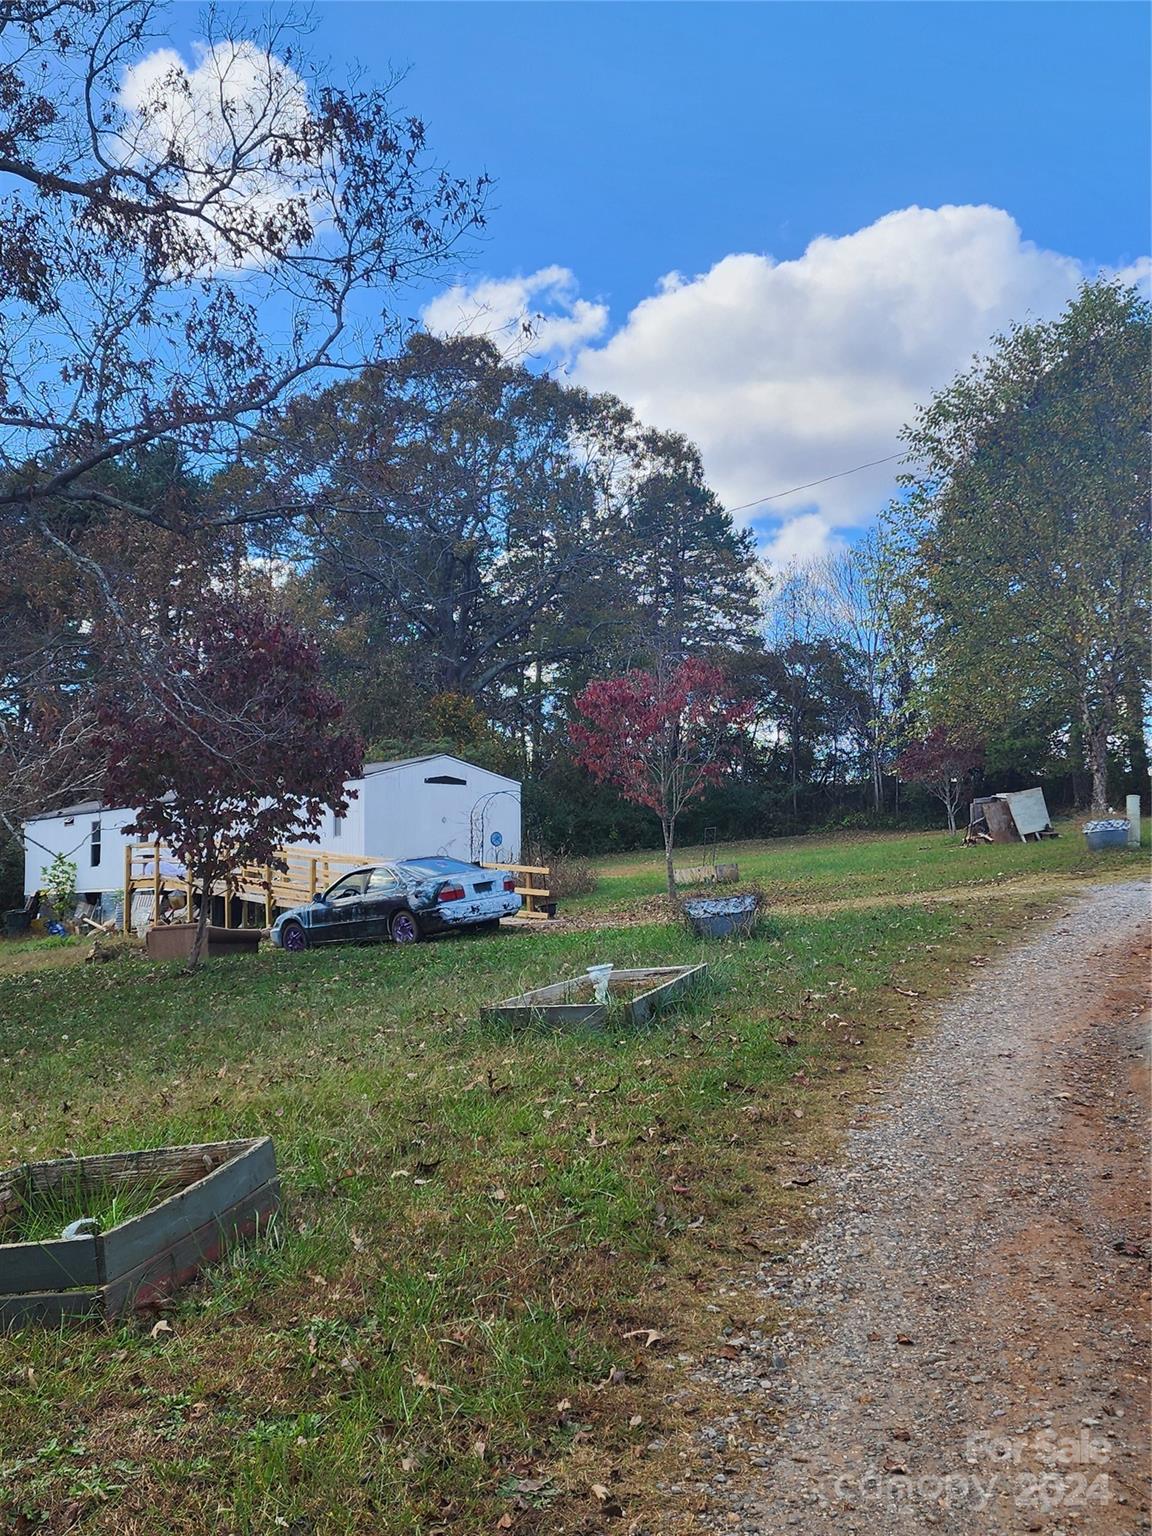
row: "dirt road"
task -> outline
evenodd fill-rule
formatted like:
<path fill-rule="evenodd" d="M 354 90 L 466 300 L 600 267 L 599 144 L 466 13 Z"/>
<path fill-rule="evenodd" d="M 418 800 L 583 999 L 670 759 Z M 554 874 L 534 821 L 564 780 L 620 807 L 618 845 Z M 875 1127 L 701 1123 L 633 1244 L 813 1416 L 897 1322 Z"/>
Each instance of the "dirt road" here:
<path fill-rule="evenodd" d="M 683 1530 L 876 1536 L 937 1529 L 965 1536 L 1028 1532 L 1130 1536 L 1152 1529 L 1148 1498 L 1148 1093 L 1149 901 L 1147 887 L 1127 882 L 1086 892 L 1027 943 L 998 957 L 941 1015 L 891 1094 L 852 1128 L 842 1164 L 822 1172 L 820 1216 L 811 1239 L 785 1263 L 767 1264 L 730 1295 L 732 1310 L 764 1322 L 708 1368 L 708 1380 L 733 1395 L 732 1415 L 700 1431 L 701 1471 L 683 1490 L 695 1511 Z M 789 1322 L 774 1338 L 766 1323 L 781 1305 Z"/>

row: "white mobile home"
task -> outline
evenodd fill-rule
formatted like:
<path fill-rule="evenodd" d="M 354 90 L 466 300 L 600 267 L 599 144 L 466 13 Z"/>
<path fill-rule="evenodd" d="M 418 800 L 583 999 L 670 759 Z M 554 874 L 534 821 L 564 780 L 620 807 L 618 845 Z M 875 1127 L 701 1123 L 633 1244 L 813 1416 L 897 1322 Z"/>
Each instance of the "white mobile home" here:
<path fill-rule="evenodd" d="M 430 755 L 366 765 L 362 777 L 349 782 L 350 804 L 345 818 L 326 813 L 317 828 L 318 840 L 287 845 L 369 858 L 396 859 L 440 854 L 478 862 L 518 863 L 521 850 L 521 783 L 448 754 Z M 59 853 L 76 863 L 78 894 L 90 900 L 124 887 L 124 849 L 132 840 L 122 830 L 134 820 L 132 809 L 103 807 L 98 801 L 87 801 L 25 821 L 25 894 L 38 890 L 51 859 Z"/>

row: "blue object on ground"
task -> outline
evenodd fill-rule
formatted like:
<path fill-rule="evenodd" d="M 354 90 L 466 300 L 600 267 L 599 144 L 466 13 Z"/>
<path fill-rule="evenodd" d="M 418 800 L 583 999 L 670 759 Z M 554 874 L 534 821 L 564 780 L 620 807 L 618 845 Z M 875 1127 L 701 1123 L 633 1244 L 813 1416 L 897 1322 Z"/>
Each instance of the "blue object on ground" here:
<path fill-rule="evenodd" d="M 1126 847 L 1130 823 L 1126 818 L 1114 818 L 1094 821 L 1084 824 L 1083 829 L 1089 850 L 1095 852 L 1111 847 Z"/>
<path fill-rule="evenodd" d="M 691 898 L 682 905 L 697 935 L 708 938 L 722 938 L 732 936 L 747 936 L 752 931 L 759 902 L 755 895 L 724 898 Z"/>

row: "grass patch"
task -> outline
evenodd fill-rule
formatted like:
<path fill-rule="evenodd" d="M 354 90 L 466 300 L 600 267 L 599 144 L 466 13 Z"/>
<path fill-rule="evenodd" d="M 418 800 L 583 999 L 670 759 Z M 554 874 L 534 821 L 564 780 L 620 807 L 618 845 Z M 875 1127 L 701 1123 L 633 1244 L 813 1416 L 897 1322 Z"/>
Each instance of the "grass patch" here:
<path fill-rule="evenodd" d="M 964 847 L 960 833 L 953 837 L 945 832 L 851 833 L 835 836 L 819 835 L 725 844 L 720 851 L 720 860 L 738 862 L 741 879 L 763 886 L 772 905 L 793 905 L 861 898 L 873 899 L 1006 884 L 1050 876 L 1078 879 L 1113 877 L 1122 872 L 1141 873 L 1146 866 L 1125 849 L 1089 853 L 1078 821 L 1059 823 L 1060 837 L 1037 842 Z M 622 901 L 660 894 L 664 888 L 663 853 L 646 851 L 602 859 L 596 891 L 565 904 L 565 911 L 587 911 Z M 676 864 L 688 867 L 702 862 L 705 850 L 686 846 L 676 852 Z M 1142 825 L 1142 847 L 1149 847 L 1152 824 L 1146 817 Z"/>
<path fill-rule="evenodd" d="M 83 1217 L 94 1223 L 93 1231 L 102 1232 L 146 1213 L 170 1191 L 162 1181 L 99 1186 L 81 1178 L 65 1177 L 50 1188 L 34 1190 L 24 1197 L 18 1211 L 0 1231 L 0 1241 L 44 1243 L 61 1238 L 64 1228 Z"/>
<path fill-rule="evenodd" d="M 234 1255 L 166 1311 L 172 1330 L 152 1335 L 150 1317 L 115 1330 L 28 1331 L 0 1341 L 0 1530 L 199 1536 L 205 1531 L 335 1536 L 608 1530 L 615 1499 L 632 1519 L 651 1492 L 647 1443 L 676 1435 L 678 1410 L 667 1401 L 677 1352 L 694 1348 L 722 1322 L 701 1301 L 721 1271 L 749 1258 L 748 1238 L 805 1199 L 786 1177 L 859 1097 L 860 1084 L 912 1038 L 931 996 L 954 988 L 974 954 L 991 954 L 1026 912 L 1010 903 L 776 913 L 742 944 L 702 946 L 677 925 L 517 932 L 417 946 L 334 949 L 210 961 L 196 976 L 130 956 L 113 965 L 0 973 L 0 1013 L 6 1024 L 0 1067 L 7 1161 L 273 1134 L 287 1203 L 267 1242 Z M 622 966 L 709 963 L 709 980 L 672 1013 L 641 1030 L 518 1034 L 479 1022 L 480 1006 L 609 961 Z"/>

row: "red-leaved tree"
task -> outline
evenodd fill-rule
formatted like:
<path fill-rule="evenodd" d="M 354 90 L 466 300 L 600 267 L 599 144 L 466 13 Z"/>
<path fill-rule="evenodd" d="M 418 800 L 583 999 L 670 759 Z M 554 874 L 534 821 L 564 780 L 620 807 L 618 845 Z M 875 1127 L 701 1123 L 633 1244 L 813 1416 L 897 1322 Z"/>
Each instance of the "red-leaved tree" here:
<path fill-rule="evenodd" d="M 956 831 L 956 812 L 975 770 L 982 765 L 984 757 L 984 743 L 974 738 L 959 736 L 938 725 L 923 739 L 907 748 L 895 764 L 895 772 L 901 780 L 921 784 L 946 806 L 949 832 Z"/>
<path fill-rule="evenodd" d="M 130 805 L 138 811 L 129 833 L 165 841 L 201 891 L 199 921 L 190 966 L 199 965 L 215 886 L 245 864 L 278 865 L 276 850 L 287 841 L 316 840 L 315 826 L 325 808 L 347 811 L 346 781 L 360 774 L 363 746 L 356 732 L 341 725 L 342 704 L 322 679 L 319 653 L 310 640 L 256 598 L 208 598 L 148 668 L 138 670 L 135 685 L 101 701 L 99 724 L 106 767 L 103 782 L 105 803 Z"/>
<path fill-rule="evenodd" d="M 752 705 L 734 696 L 722 670 L 702 659 L 660 663 L 654 671 L 633 670 L 620 677 L 589 683 L 574 701 L 581 717 L 569 727 L 578 762 L 598 781 L 611 783 L 626 799 L 653 810 L 660 818 L 665 854 L 668 897 L 675 894 L 672 858 L 677 818 L 684 808 L 724 775 L 740 739 L 740 728 L 750 719 Z"/>

